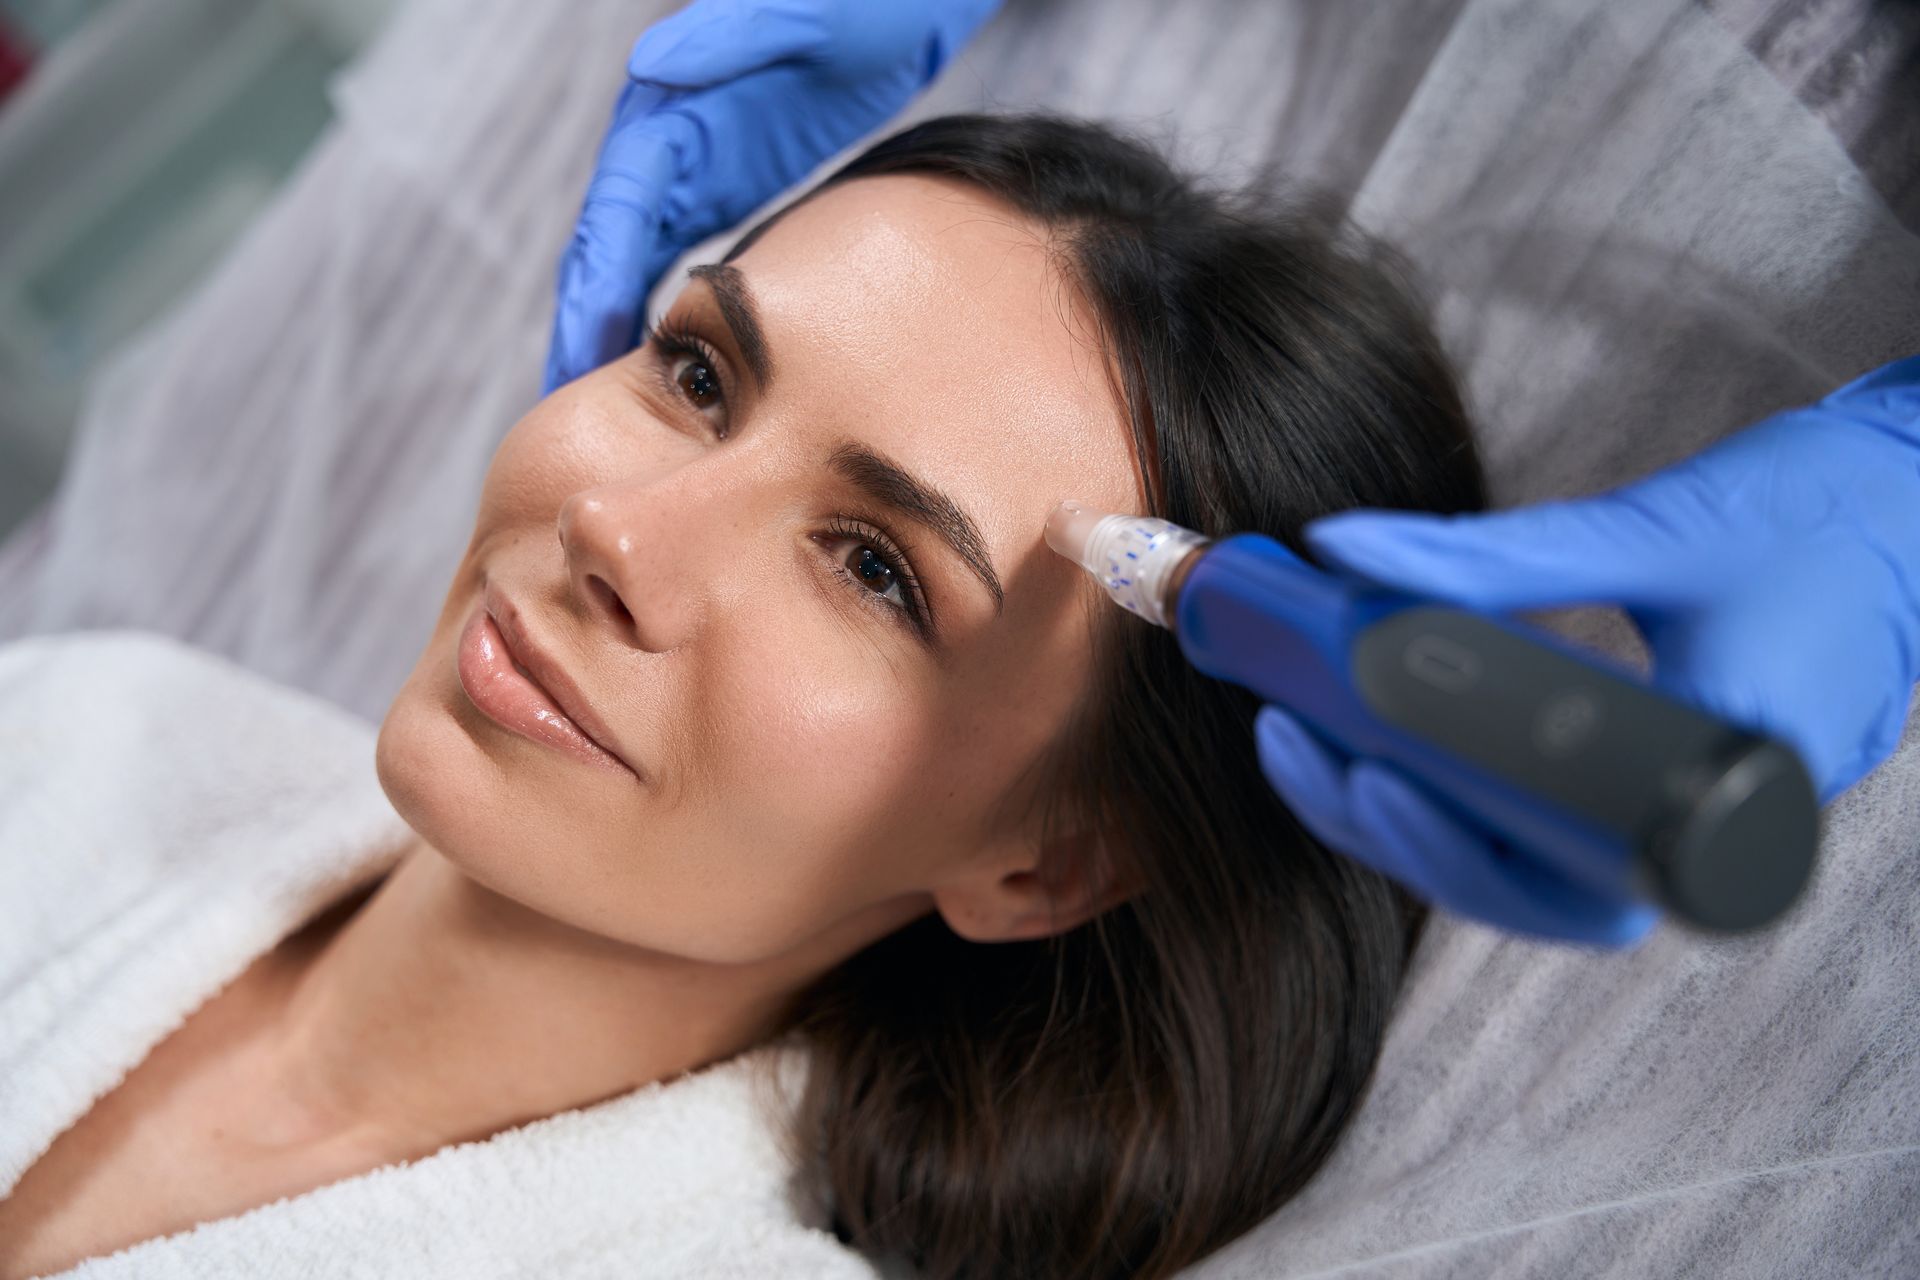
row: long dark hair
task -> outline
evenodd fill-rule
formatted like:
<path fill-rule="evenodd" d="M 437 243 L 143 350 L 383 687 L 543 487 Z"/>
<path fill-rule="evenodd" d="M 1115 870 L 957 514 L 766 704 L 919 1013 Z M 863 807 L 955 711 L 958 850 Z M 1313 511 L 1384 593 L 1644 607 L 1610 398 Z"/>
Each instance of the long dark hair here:
<path fill-rule="evenodd" d="M 1315 841 L 1260 775 L 1251 729 L 1257 698 L 1193 670 L 1170 634 L 1107 606 L 1095 617 L 1095 678 L 1040 773 L 1049 829 L 1120 833 L 1107 852 L 1141 889 L 1080 927 L 1042 940 L 983 944 L 960 939 L 935 912 L 873 944 L 798 994 L 782 1027 L 812 1051 L 791 1147 L 841 1239 L 875 1255 L 906 1260 L 929 1277 L 1165 1277 L 1250 1230 L 1303 1188 L 1330 1154 L 1365 1094 L 1426 909 L 1391 881 Z M 934 118 L 876 144 L 826 181 L 897 173 L 948 175 L 994 194 L 1056 232 L 1064 264 L 1098 316 L 1131 422 L 1151 513 L 1210 535 L 1263 531 L 1311 560 L 1298 534 L 1311 518 L 1358 505 L 1448 512 L 1484 509 L 1486 484 L 1455 379 L 1397 258 L 1316 205 L 1256 191 L 1217 192 L 1177 172 L 1152 148 L 1103 126 L 1051 116 L 964 116 Z"/>

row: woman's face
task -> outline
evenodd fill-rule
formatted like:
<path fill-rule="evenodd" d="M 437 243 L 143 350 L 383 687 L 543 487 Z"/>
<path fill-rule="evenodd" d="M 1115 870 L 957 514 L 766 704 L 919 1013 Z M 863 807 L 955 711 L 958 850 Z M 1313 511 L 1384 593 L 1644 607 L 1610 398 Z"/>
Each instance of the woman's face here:
<path fill-rule="evenodd" d="M 1026 907 L 1040 850 L 1024 814 L 1002 812 L 1088 680 L 1092 584 L 1041 540 L 1046 514 L 1066 496 L 1118 510 L 1143 510 L 1125 421 L 1090 314 L 1054 263 L 1044 231 L 998 200 L 949 179 L 890 175 L 840 183 L 791 210 L 727 268 L 700 269 L 642 348 L 551 394 L 513 427 L 491 461 L 472 537 L 430 642 L 381 726 L 377 766 L 389 798 L 421 837 L 475 880 L 546 915 L 628 943 L 720 964 L 811 952 L 830 963 L 934 908 L 970 938 L 1048 933 Z M 468 688 L 491 679 L 474 660 L 500 641 L 468 625 L 488 602 L 577 687 L 584 728 L 628 765 L 520 737 L 480 710 Z"/>

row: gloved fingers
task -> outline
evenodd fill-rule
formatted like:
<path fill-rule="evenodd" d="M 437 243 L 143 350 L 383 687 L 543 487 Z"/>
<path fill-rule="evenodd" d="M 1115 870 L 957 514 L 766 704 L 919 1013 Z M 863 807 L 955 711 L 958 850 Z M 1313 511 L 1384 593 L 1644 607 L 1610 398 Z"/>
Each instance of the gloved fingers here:
<path fill-rule="evenodd" d="M 1383 585 L 1480 611 L 1501 612 L 1594 603 L 1627 603 L 1667 597 L 1695 558 L 1668 514 L 1657 512 L 1628 490 L 1494 512 L 1446 515 L 1367 508 L 1344 511 L 1308 522 L 1303 537 L 1321 562 Z"/>
<path fill-rule="evenodd" d="M 1893 755 L 1904 739 L 1907 721 L 1912 717 L 1913 692 L 1901 693 L 1891 689 L 1872 720 L 1873 727 L 1843 757 L 1824 766 L 1817 749 L 1794 744 L 1815 783 L 1818 803 L 1822 808 L 1849 789 Z"/>
<path fill-rule="evenodd" d="M 630 350 L 635 325 L 654 281 L 643 266 L 656 247 L 665 191 L 679 170 L 680 152 L 653 119 L 640 118 L 615 126 L 604 144 L 602 160 L 590 183 L 573 236 L 560 262 L 556 292 L 557 302 L 543 394 Z M 676 117 L 669 129 L 687 128 Z"/>
<path fill-rule="evenodd" d="M 1842 522 L 1803 537 L 1769 572 L 1763 594 L 1725 599 L 1712 609 L 1674 615 L 1643 627 L 1655 655 L 1652 686 L 1731 723 L 1776 738 L 1797 753 L 1823 806 L 1899 747 L 1920 669 L 1920 610 L 1888 606 L 1902 591 L 1899 570 L 1868 549 L 1871 544 Z"/>
<path fill-rule="evenodd" d="M 1659 916 L 1656 909 L 1639 903 L 1608 901 L 1454 817 L 1390 767 L 1363 758 L 1352 769 L 1353 820 L 1379 845 L 1404 851 L 1400 861 L 1431 867 L 1431 879 L 1446 890 L 1430 900 L 1451 910 L 1503 928 L 1554 940 L 1567 940 L 1616 947 L 1632 945 L 1646 936 Z"/>
<path fill-rule="evenodd" d="M 947 37 L 963 42 L 995 15 L 1003 0 L 943 0 L 934 6 L 938 11 L 933 24 Z"/>
<path fill-rule="evenodd" d="M 622 268 L 626 255 L 612 246 L 645 236 L 648 219 L 625 207 L 590 207 L 582 216 L 560 263 L 556 293 L 557 302 L 543 386 L 543 396 L 629 350 L 634 321 L 647 295 L 637 272 Z"/>
<path fill-rule="evenodd" d="M 992 17 L 999 7 L 1001 0 L 960 0 L 946 4 L 934 27 L 933 38 L 929 46 L 927 63 L 923 71 L 923 81 L 930 81 L 944 68 L 974 34 Z"/>
<path fill-rule="evenodd" d="M 1821 407 L 1854 416 L 1866 414 L 1905 428 L 1905 438 L 1914 438 L 1916 419 L 1920 419 L 1920 355 L 1914 355 L 1873 369 L 1830 393 L 1820 401 Z"/>
<path fill-rule="evenodd" d="M 1403 849 L 1376 844 L 1354 819 L 1348 757 L 1324 744 L 1293 716 L 1270 704 L 1257 713 L 1255 724 L 1257 754 L 1265 777 L 1304 826 L 1326 846 L 1396 880 L 1424 901 L 1435 901 L 1440 890 L 1432 875 L 1416 860 L 1410 862 L 1402 857 Z"/>
<path fill-rule="evenodd" d="M 819 4 L 794 3 L 789 0 L 699 0 L 649 28 L 634 43 L 627 64 L 628 75 L 636 81 L 682 89 L 708 88 L 783 61 L 818 56 L 826 47 L 830 33 Z"/>
<path fill-rule="evenodd" d="M 1422 900 L 1497 927 L 1559 941 L 1580 941 L 1612 947 L 1630 946 L 1645 938 L 1659 918 L 1659 910 L 1641 903 L 1608 903 L 1546 868 L 1506 851 L 1434 806 L 1389 768 L 1364 759 L 1349 765 L 1290 714 L 1268 705 L 1256 717 L 1256 742 L 1263 772 L 1305 827 L 1329 847 L 1397 881 Z"/>

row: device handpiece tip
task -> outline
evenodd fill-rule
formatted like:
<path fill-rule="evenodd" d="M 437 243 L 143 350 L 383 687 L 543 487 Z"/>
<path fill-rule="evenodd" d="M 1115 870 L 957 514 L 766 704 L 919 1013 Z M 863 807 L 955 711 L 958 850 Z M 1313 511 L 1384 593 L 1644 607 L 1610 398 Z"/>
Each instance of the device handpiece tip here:
<path fill-rule="evenodd" d="M 1056 552 L 1070 560 L 1085 567 L 1084 555 L 1089 539 L 1104 513 L 1094 510 L 1078 500 L 1069 499 L 1058 504 L 1050 514 L 1045 524 L 1045 540 Z"/>
<path fill-rule="evenodd" d="M 1169 627 L 1174 610 L 1170 597 L 1175 571 L 1194 550 L 1207 544 L 1208 539 L 1174 524 L 1152 517 L 1103 513 L 1077 500 L 1064 501 L 1054 508 L 1045 524 L 1045 540 L 1054 550 L 1092 574 L 1117 604 L 1156 625 Z"/>

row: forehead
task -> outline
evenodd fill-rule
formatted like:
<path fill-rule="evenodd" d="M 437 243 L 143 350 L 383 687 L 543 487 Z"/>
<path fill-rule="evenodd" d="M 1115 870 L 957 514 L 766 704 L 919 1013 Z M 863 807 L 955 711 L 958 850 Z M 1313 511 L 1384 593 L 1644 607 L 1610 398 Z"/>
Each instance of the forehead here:
<path fill-rule="evenodd" d="M 1045 516 L 1061 498 L 1078 497 L 1119 510 L 1142 510 L 1131 439 L 1093 313 L 1074 287 L 1047 229 L 991 195 L 958 180 L 920 175 L 891 175 L 837 183 L 791 209 L 735 261 L 757 300 L 776 370 L 775 394 L 806 407 L 803 416 L 863 438 L 933 479 L 975 517 L 1003 574 L 1039 539 Z"/>

